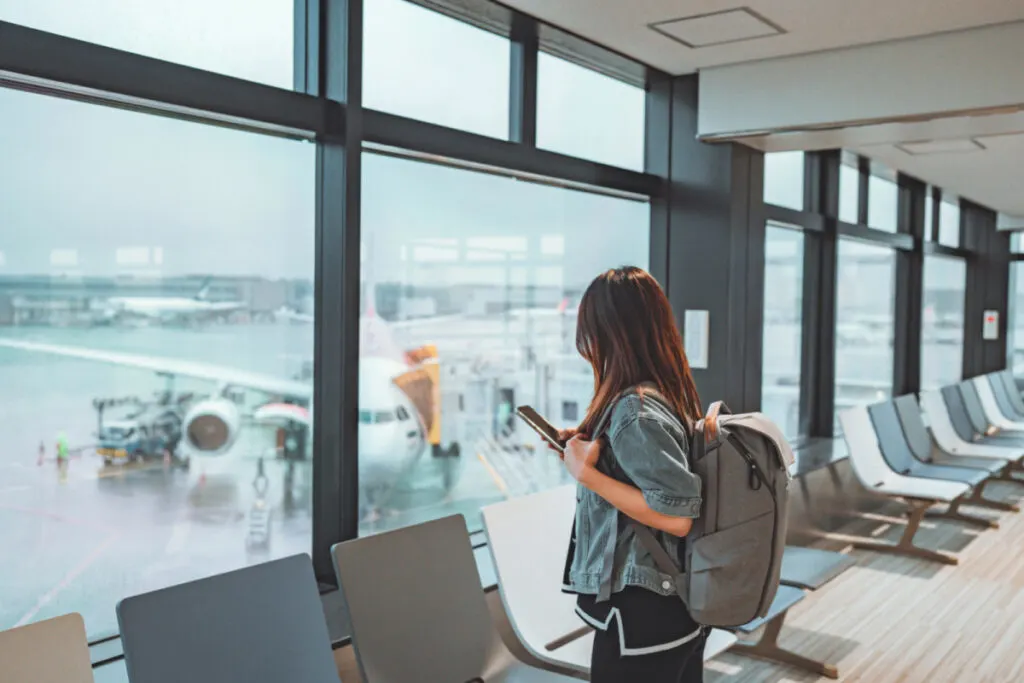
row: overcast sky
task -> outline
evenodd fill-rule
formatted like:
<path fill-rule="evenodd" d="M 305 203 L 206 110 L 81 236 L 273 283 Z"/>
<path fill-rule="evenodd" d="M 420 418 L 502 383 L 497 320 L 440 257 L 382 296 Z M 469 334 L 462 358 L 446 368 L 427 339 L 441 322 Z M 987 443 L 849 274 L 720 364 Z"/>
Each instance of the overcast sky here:
<path fill-rule="evenodd" d="M 0 274 L 111 274 L 119 272 L 198 273 L 312 278 L 315 146 L 0 89 L 0 151 Z M 478 246 L 467 257 L 480 262 L 488 251 L 508 249 L 510 263 L 522 259 L 527 251 L 541 254 L 548 270 L 533 274 L 545 282 L 583 282 L 598 270 L 622 263 L 647 264 L 647 205 L 398 160 L 366 156 L 364 184 L 364 255 L 376 279 L 476 281 L 482 268 L 438 268 L 452 253 L 423 248 L 424 239 L 476 238 Z M 292 0 L 0 0 L 0 19 L 283 87 L 292 87 Z M 366 105 L 498 137 L 508 133 L 508 41 L 398 0 L 366 0 Z M 540 143 L 635 168 L 643 168 L 643 91 L 546 56 L 540 67 Z M 519 237 L 519 242 L 478 242 L 494 235 Z M 428 265 L 410 269 L 408 262 L 422 259 Z"/>
<path fill-rule="evenodd" d="M 0 89 L 0 151 L 0 274 L 107 275 L 121 273 L 252 275 L 269 277 L 312 278 L 315 145 L 266 137 Z M 644 204 L 367 154 L 364 160 L 364 267 L 377 281 L 401 280 L 416 284 L 455 284 L 505 279 L 490 266 L 496 263 L 540 263 L 534 272 L 515 268 L 511 278 L 576 288 L 601 269 L 626 263 L 647 265 L 649 208 Z M 286 88 L 293 86 L 293 0 L 0 0 L 0 19 Z M 365 105 L 499 138 L 508 132 L 509 41 L 400 0 L 365 0 Z M 546 55 L 540 55 L 538 141 L 544 147 L 637 169 L 643 165 L 643 91 Z M 768 155 L 765 199 L 796 208 L 802 205 L 802 153 Z M 890 228 L 896 217 L 895 185 L 872 179 L 869 224 Z M 889 258 L 876 248 L 850 243 L 843 250 L 888 272 Z M 841 215 L 855 221 L 856 183 L 846 177 L 841 185 Z M 793 247 L 769 240 L 768 258 L 787 258 Z M 875 276 L 867 288 L 887 297 L 890 279 Z"/>

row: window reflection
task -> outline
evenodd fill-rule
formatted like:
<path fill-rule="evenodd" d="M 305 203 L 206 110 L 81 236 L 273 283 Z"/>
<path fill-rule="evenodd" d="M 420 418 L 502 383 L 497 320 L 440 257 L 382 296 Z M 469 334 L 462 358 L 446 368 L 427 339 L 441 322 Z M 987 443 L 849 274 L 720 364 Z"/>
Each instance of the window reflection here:
<path fill-rule="evenodd" d="M 365 412 L 405 410 L 415 418 L 408 423 L 384 424 L 362 420 L 359 437 L 361 531 L 369 533 L 455 513 L 465 514 L 472 528 L 479 524 L 478 509 L 487 503 L 567 482 L 563 466 L 514 415 L 516 406 L 528 403 L 558 427 L 574 426 L 591 397 L 593 373 L 575 351 L 576 307 L 585 287 L 600 271 L 625 264 L 646 266 L 649 256 L 649 204 L 369 153 L 364 156 L 363 237 L 360 409 Z"/>
<path fill-rule="evenodd" d="M 868 227 L 889 232 L 897 232 L 898 204 L 899 193 L 897 183 L 892 180 L 872 174 L 869 178 L 868 195 Z"/>
<path fill-rule="evenodd" d="M 840 166 L 839 191 L 839 210 L 838 217 L 841 221 L 852 224 L 859 224 L 860 175 L 854 161 L 848 162 L 845 158 Z"/>
<path fill-rule="evenodd" d="M 803 264 L 804 237 L 801 231 L 778 224 L 768 224 L 766 232 L 764 294 L 764 318 L 762 384 L 762 412 L 778 424 L 788 438 L 799 435 L 799 412 L 802 338 Z"/>
<path fill-rule="evenodd" d="M 960 213 L 959 200 L 944 197 L 939 204 L 939 228 L 938 239 L 939 243 L 946 246 L 957 247 L 960 245 L 960 224 L 961 220 Z"/>
<path fill-rule="evenodd" d="M 0 538 L 6 548 L 0 594 L 0 629 L 73 611 L 81 612 L 93 637 L 116 629 L 115 604 L 124 597 L 309 549 L 311 536 L 310 400 L 312 391 L 315 152 L 314 145 L 1 89 L 0 246 L 6 256 L 0 275 L 0 422 L 5 443 L 0 451 Z"/>
<path fill-rule="evenodd" d="M 566 60 L 541 52 L 538 59 L 537 145 L 545 149 L 639 171 L 644 170 L 644 150 L 646 95 L 644 89 L 572 63 Z"/>
<path fill-rule="evenodd" d="M 1010 264 L 1009 312 L 1008 329 L 1008 366 L 1018 376 L 1024 374 L 1024 262 L 1017 261 Z"/>
<path fill-rule="evenodd" d="M 508 39 L 405 0 L 366 0 L 364 10 L 363 98 L 366 107 L 492 137 L 507 138 L 509 129 L 509 98 L 510 44 Z"/>
<path fill-rule="evenodd" d="M 932 389 L 958 382 L 962 376 L 964 333 L 964 313 L 966 282 L 966 263 L 961 259 L 938 256 L 926 256 L 924 266 L 921 369 L 921 389 Z"/>
<path fill-rule="evenodd" d="M 889 248 L 841 238 L 838 246 L 837 277 L 835 407 L 837 413 L 849 407 L 875 402 L 890 396 L 892 387 L 893 367 L 895 276 L 895 252 Z M 839 429 L 837 419 L 835 429 Z"/>
<path fill-rule="evenodd" d="M 802 211 L 804 208 L 804 168 L 805 159 L 804 152 L 782 152 L 765 154 L 764 187 L 764 202 Z"/>
<path fill-rule="evenodd" d="M 139 3 L 126 0 L 0 0 L 0 20 L 189 66 L 289 89 L 294 87 L 294 33 L 295 0 L 145 0 Z"/>

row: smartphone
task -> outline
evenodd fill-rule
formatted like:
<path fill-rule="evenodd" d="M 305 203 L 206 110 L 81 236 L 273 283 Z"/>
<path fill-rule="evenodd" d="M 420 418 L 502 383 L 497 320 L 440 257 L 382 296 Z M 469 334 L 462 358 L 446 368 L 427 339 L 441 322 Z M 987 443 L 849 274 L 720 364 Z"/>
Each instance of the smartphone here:
<path fill-rule="evenodd" d="M 516 415 L 524 421 L 559 452 L 564 452 L 565 442 L 560 440 L 557 430 L 530 406 L 519 406 L 516 410 Z"/>

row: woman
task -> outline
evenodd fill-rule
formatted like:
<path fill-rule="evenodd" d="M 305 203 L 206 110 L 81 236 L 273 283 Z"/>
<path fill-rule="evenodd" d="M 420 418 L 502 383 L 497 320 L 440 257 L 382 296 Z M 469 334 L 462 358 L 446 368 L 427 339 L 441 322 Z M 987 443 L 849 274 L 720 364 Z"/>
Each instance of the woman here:
<path fill-rule="evenodd" d="M 577 593 L 577 614 L 596 629 L 591 668 L 591 683 L 701 683 L 705 631 L 695 623 L 675 590 L 674 577 L 662 575 L 622 514 L 652 529 L 672 557 L 681 558 L 682 544 L 701 508 L 701 482 L 687 467 L 689 430 L 701 416 L 701 406 L 668 299 L 652 276 L 637 267 L 624 267 L 601 274 L 587 289 L 580 304 L 576 342 L 578 351 L 593 366 L 596 394 L 579 429 L 562 433 L 568 441 L 563 457 L 566 468 L 578 483 L 576 520 L 564 578 L 565 591 Z"/>

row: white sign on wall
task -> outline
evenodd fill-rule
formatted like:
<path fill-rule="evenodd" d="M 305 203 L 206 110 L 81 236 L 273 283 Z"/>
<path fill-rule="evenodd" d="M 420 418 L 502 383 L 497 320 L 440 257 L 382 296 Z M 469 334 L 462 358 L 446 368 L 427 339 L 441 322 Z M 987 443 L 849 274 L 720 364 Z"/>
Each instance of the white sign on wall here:
<path fill-rule="evenodd" d="M 684 314 L 684 347 L 691 369 L 707 369 L 709 362 L 709 310 L 686 310 Z"/>
<path fill-rule="evenodd" d="M 983 320 L 983 340 L 990 341 L 998 340 L 999 336 L 999 312 L 996 310 L 985 310 Z"/>

